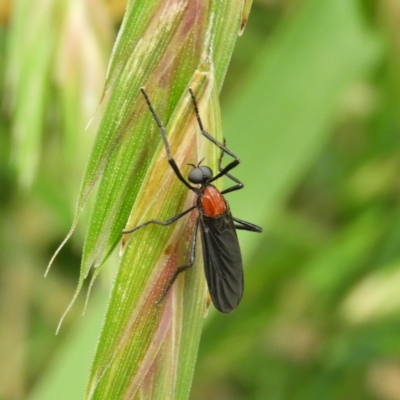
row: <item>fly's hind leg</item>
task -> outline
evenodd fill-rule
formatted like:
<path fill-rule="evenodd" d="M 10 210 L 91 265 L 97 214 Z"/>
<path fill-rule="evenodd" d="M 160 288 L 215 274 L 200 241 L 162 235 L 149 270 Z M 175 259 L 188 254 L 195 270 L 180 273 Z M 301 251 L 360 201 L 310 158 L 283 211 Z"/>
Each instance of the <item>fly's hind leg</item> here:
<path fill-rule="evenodd" d="M 240 230 L 244 230 L 248 231 L 261 233 L 262 232 L 262 228 L 254 224 L 250 223 L 246 221 L 241 220 L 237 218 L 233 217 L 233 220 L 239 224 L 235 224 L 235 228 Z"/>
<path fill-rule="evenodd" d="M 195 225 L 192 240 L 191 248 L 188 263 L 182 266 L 178 267 L 170 279 L 160 298 L 157 303 L 157 305 L 161 305 L 160 304 L 164 299 L 168 293 L 173 284 L 176 280 L 179 274 L 183 272 L 192 267 L 195 261 L 195 253 L 197 240 L 197 236 L 199 221 L 199 219 L 197 219 Z"/>

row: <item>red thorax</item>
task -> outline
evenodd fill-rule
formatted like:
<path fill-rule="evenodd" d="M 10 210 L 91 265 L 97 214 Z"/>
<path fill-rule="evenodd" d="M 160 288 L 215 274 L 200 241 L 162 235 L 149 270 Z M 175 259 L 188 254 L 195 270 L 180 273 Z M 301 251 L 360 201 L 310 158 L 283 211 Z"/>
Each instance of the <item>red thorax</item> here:
<path fill-rule="evenodd" d="M 227 207 L 225 200 L 223 196 L 218 189 L 211 185 L 205 187 L 201 196 L 201 203 L 204 211 L 204 215 L 208 217 L 216 217 L 225 212 Z"/>

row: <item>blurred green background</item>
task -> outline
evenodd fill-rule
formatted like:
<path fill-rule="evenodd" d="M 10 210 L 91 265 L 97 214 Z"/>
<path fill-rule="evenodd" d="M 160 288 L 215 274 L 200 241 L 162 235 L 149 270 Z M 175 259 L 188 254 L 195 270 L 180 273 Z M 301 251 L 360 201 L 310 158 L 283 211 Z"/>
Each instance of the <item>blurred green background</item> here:
<path fill-rule="evenodd" d="M 246 266 L 245 294 L 240 306 L 231 316 L 212 312 L 206 319 L 191 396 L 192 400 L 281 399 L 400 399 L 400 90 L 400 3 L 396 0 L 255 0 L 244 35 L 239 38 L 221 96 L 224 131 L 229 146 L 243 161 L 236 174 L 246 185 L 245 190 L 227 196 L 235 215 L 265 227 L 262 235 L 239 232 Z M 96 118 L 87 131 L 85 127 L 97 109 L 110 53 L 124 11 L 124 1 L 18 0 L 0 3 L 0 67 L 2 100 L 0 122 L 0 399 L 80 399 L 82 395 L 116 261 L 111 259 L 98 282 L 84 319 L 80 316 L 84 300 L 83 294 L 70 312 L 58 337 L 54 335 L 57 324 L 75 290 L 86 223 L 84 215 L 74 236 L 59 255 L 47 280 L 42 278 L 48 260 L 69 229 L 86 159 L 96 130 Z"/>

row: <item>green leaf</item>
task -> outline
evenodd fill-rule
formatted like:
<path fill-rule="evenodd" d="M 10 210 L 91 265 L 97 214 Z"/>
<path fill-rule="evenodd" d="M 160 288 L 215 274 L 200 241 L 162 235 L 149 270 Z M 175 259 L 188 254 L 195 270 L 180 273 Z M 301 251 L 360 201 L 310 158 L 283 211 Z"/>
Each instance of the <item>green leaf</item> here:
<path fill-rule="evenodd" d="M 124 250 L 96 357 L 88 391 L 88 398 L 120 398 L 129 393 L 151 390 L 152 382 L 148 375 L 158 374 L 157 385 L 167 385 L 169 393 L 188 393 L 205 307 L 205 284 L 202 270 L 201 248 L 197 248 L 196 265 L 175 283 L 161 305 L 157 305 L 170 278 L 179 265 L 186 264 L 196 215 L 196 211 L 169 227 L 151 225 L 132 234 L 126 234 L 124 240 L 129 240 Z M 143 189 L 136 200 L 127 227 L 129 229 L 151 219 L 164 221 L 193 204 L 194 198 L 180 182 L 168 164 L 164 148 L 159 145 L 158 152 L 143 182 Z M 200 160 L 199 154 L 209 154 L 210 166 L 215 169 L 219 153 L 218 148 L 198 135 L 198 127 L 189 95 L 182 99 L 166 129 L 172 153 L 178 165 Z M 199 104 L 201 115 L 207 116 L 204 122 L 211 132 L 221 133 L 216 88 L 209 73 L 196 73 L 191 85 Z M 163 365 L 164 361 L 171 366 L 168 370 Z M 148 109 L 146 114 L 152 118 Z"/>
<path fill-rule="evenodd" d="M 165 220 L 193 204 L 194 197 L 177 178 L 167 162 L 159 131 L 140 92 L 143 85 L 159 117 L 166 128 L 173 156 L 185 177 L 188 171 L 185 163 L 197 163 L 205 156 L 209 166 L 216 170 L 220 149 L 201 135 L 188 91 L 191 86 L 197 100 L 204 126 L 218 141 L 222 141 L 218 96 L 244 12 L 242 1 L 185 2 L 181 1 L 138 1 L 129 3 L 113 55 L 103 96 L 107 104 L 84 176 L 74 221 L 66 240 L 72 234 L 81 211 L 96 183 L 100 183 L 86 238 L 78 287 L 67 312 L 72 305 L 92 267 L 96 267 L 91 284 L 100 271 L 104 262 L 121 239 L 122 228 L 129 229 L 149 219 Z M 161 305 L 156 305 L 174 272 L 181 265 L 186 264 L 196 215 L 196 211 L 170 227 L 150 226 L 123 238 L 123 254 L 112 293 L 103 331 L 101 335 L 87 391 L 87 398 L 99 399 L 154 395 L 164 399 L 164 389 L 176 398 L 188 398 L 206 303 L 204 278 L 202 274 L 200 248 L 196 249 L 196 265 L 175 283 Z"/>
<path fill-rule="evenodd" d="M 46 108 L 50 91 L 50 72 L 56 44 L 56 37 L 53 33 L 54 29 L 54 15 L 57 11 L 57 6 L 52 2 L 42 2 L 33 12 L 24 1 L 16 1 L 8 43 L 8 50 L 7 80 L 9 92 L 9 99 L 13 117 L 12 136 L 13 140 L 12 155 L 11 159 L 17 171 L 20 183 L 25 187 L 29 187 L 34 179 L 40 159 L 42 138 Z M 31 26 L 30 35 L 26 38 L 25 25 Z"/>

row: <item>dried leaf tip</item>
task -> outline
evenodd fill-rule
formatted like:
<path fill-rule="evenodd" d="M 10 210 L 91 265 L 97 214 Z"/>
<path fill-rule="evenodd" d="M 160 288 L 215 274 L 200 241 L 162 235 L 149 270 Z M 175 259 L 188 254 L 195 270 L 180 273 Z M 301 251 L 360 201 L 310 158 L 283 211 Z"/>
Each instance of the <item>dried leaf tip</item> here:
<path fill-rule="evenodd" d="M 248 18 L 250 11 L 252 3 L 252 0 L 244 0 L 240 28 L 238 34 L 240 36 L 243 34 Z"/>

